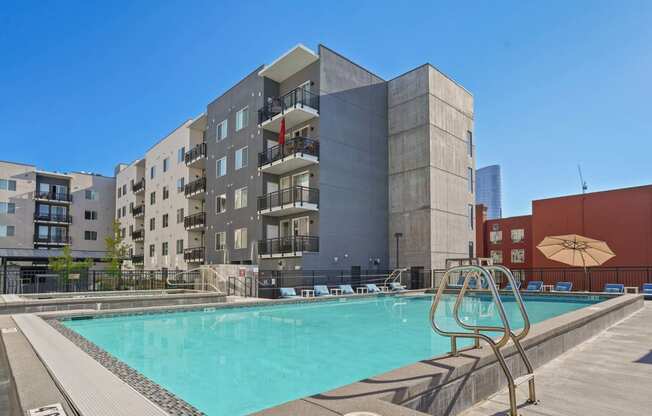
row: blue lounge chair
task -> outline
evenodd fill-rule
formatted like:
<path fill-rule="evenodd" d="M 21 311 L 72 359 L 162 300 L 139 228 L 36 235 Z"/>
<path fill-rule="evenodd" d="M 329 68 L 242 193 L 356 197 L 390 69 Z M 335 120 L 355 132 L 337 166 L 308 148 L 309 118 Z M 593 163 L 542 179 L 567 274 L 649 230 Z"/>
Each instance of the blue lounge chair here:
<path fill-rule="evenodd" d="M 511 291 L 512 289 L 511 281 L 510 283 L 509 280 L 504 289 L 504 290 L 508 290 Z M 521 281 L 516 280 L 516 288 L 519 289 L 520 289 L 521 285 Z"/>
<path fill-rule="evenodd" d="M 314 288 L 314 292 L 315 296 L 330 296 L 330 293 L 328 287 L 325 285 L 315 285 Z"/>
<path fill-rule="evenodd" d="M 572 290 L 573 283 L 571 282 L 558 282 L 555 284 L 554 291 L 557 292 L 571 292 Z"/>
<path fill-rule="evenodd" d="M 389 285 L 391 291 L 401 291 L 406 290 L 406 287 L 401 284 L 398 282 L 391 282 Z"/>
<path fill-rule="evenodd" d="M 296 292 L 294 288 L 289 288 L 283 287 L 285 288 L 280 288 L 280 297 L 283 298 L 296 298 L 300 297 L 296 294 Z"/>
<path fill-rule="evenodd" d="M 349 294 L 355 294 L 355 293 L 351 285 L 347 284 L 342 284 L 338 286 L 339 288 L 342 292 L 342 294 L 348 295 Z"/>
<path fill-rule="evenodd" d="M 525 290 L 525 291 L 530 292 L 542 292 L 543 288 L 543 281 L 530 281 L 527 286 Z"/>
<path fill-rule="evenodd" d="M 366 284 L 367 289 L 368 293 L 381 293 L 382 291 L 375 285 L 377 284 Z"/>
<path fill-rule="evenodd" d="M 644 299 L 648 300 L 652 300 L 652 283 L 646 283 L 642 285 L 642 292 L 644 295 Z"/>
<path fill-rule="evenodd" d="M 621 284 L 607 283 L 604 288 L 603 292 L 610 293 L 624 294 L 624 284 Z"/>

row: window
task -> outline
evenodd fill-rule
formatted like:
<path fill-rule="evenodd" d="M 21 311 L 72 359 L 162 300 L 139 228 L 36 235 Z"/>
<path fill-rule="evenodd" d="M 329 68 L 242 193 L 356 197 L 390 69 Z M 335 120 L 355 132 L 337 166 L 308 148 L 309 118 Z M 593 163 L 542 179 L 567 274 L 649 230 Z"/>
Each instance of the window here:
<path fill-rule="evenodd" d="M 524 229 L 512 229 L 511 232 L 511 238 L 513 243 L 519 243 L 523 241 L 524 239 Z"/>
<path fill-rule="evenodd" d="M 168 171 L 169 163 L 169 158 L 165 158 L 163 161 L 163 172 L 167 172 Z"/>
<path fill-rule="evenodd" d="M 183 192 L 184 190 L 185 182 L 185 178 L 182 177 L 182 178 L 177 179 L 176 185 L 178 193 L 179 192 Z"/>
<path fill-rule="evenodd" d="M 119 219 L 121 218 L 121 210 L 119 207 L 116 213 L 116 218 Z"/>
<path fill-rule="evenodd" d="M 132 202 L 130 202 L 129 209 L 129 213 L 133 213 L 134 207 L 134 203 Z"/>
<path fill-rule="evenodd" d="M 524 263 L 525 259 L 525 250 L 523 249 L 512 249 L 511 252 L 511 262 L 514 263 Z"/>
<path fill-rule="evenodd" d="M 235 169 L 237 170 L 248 166 L 248 147 L 244 147 L 242 148 L 237 150 L 235 154 Z"/>
<path fill-rule="evenodd" d="M 178 149 L 177 156 L 177 162 L 179 163 L 183 163 L 185 158 L 185 147 L 180 147 L 182 148 Z"/>
<path fill-rule="evenodd" d="M 238 131 L 248 126 L 249 115 L 249 111 L 248 106 L 240 110 L 236 113 L 236 123 L 235 130 Z"/>
<path fill-rule="evenodd" d="M 98 195 L 96 191 L 92 190 L 86 190 L 85 193 L 85 199 L 88 200 L 96 200 L 98 199 Z"/>
<path fill-rule="evenodd" d="M 248 195 L 247 187 L 243 187 L 235 190 L 234 206 L 234 210 L 235 209 L 243 208 L 247 206 L 247 193 Z"/>
<path fill-rule="evenodd" d="M 468 216 L 468 221 L 469 229 L 472 230 L 474 229 L 474 207 L 472 204 L 468 204 L 467 206 Z"/>
<path fill-rule="evenodd" d="M 121 187 L 118 187 L 117 197 L 120 198 L 122 196 Z"/>
<path fill-rule="evenodd" d="M 222 213 L 226 211 L 226 194 L 221 194 L 223 195 L 218 195 L 216 198 L 216 213 Z"/>
<path fill-rule="evenodd" d="M 97 239 L 97 232 L 95 231 L 85 231 L 84 234 L 84 239 L 88 241 L 96 241 Z"/>
<path fill-rule="evenodd" d="M 183 254 L 184 246 L 183 242 L 184 243 L 183 239 L 180 239 L 176 241 L 176 254 Z"/>
<path fill-rule="evenodd" d="M 155 166 L 151 166 L 150 169 L 150 179 L 154 179 L 156 171 L 155 168 Z"/>
<path fill-rule="evenodd" d="M 126 229 L 123 227 L 120 231 L 120 236 L 121 238 L 125 238 L 126 234 Z"/>
<path fill-rule="evenodd" d="M 15 214 L 15 203 L 0 202 L 0 214 Z"/>
<path fill-rule="evenodd" d="M 168 244 L 167 242 L 163 242 L 161 246 L 161 252 L 163 256 L 169 255 L 168 254 Z"/>
<path fill-rule="evenodd" d="M 490 242 L 493 244 L 500 244 L 502 241 L 502 231 L 500 230 L 492 230 L 494 231 L 490 231 Z"/>
<path fill-rule="evenodd" d="M 154 257 L 155 255 L 155 246 L 154 244 L 150 244 L 149 247 L 149 257 Z"/>
<path fill-rule="evenodd" d="M 125 184 L 123 184 L 122 189 L 122 194 L 125 195 L 127 194 L 127 185 Z"/>
<path fill-rule="evenodd" d="M 217 177 L 221 177 L 226 175 L 227 165 L 227 161 L 226 156 L 222 158 L 217 160 L 216 163 L 216 175 Z"/>
<path fill-rule="evenodd" d="M 217 232 L 215 235 L 215 249 L 218 250 L 224 250 L 226 246 L 226 233 L 224 232 Z"/>
<path fill-rule="evenodd" d="M 247 248 L 247 228 L 239 228 L 234 231 L 234 249 L 242 249 Z"/>
<path fill-rule="evenodd" d="M 129 228 L 129 234 L 127 234 L 131 237 L 133 234 L 133 225 L 130 225 Z"/>
<path fill-rule="evenodd" d="M 0 225 L 0 237 L 11 237 L 15 235 L 15 226 L 9 225 Z"/>
<path fill-rule="evenodd" d="M 122 209 L 122 216 L 125 217 L 126 215 L 126 206 L 123 206 Z"/>
<path fill-rule="evenodd" d="M 474 187 L 473 168 L 469 167 L 468 169 L 467 167 L 467 173 L 468 187 L 468 191 L 472 193 L 474 191 Z"/>
<path fill-rule="evenodd" d="M 162 228 L 164 228 L 168 227 L 168 223 L 169 219 L 168 214 L 163 214 L 162 219 Z"/>
<path fill-rule="evenodd" d="M 4 190 L 15 191 L 16 189 L 16 181 L 14 180 L 0 179 L 0 190 Z"/>
<path fill-rule="evenodd" d="M 217 141 L 221 141 L 227 137 L 228 125 L 228 119 L 227 119 L 218 124 L 216 128 L 216 137 Z"/>
<path fill-rule="evenodd" d="M 497 264 L 501 264 L 503 261 L 502 251 L 500 250 L 491 250 L 490 252 L 490 256 L 493 262 Z"/>
<path fill-rule="evenodd" d="M 473 258 L 476 257 L 474 247 L 474 243 L 473 241 L 469 241 L 468 244 L 468 256 L 469 258 Z"/>
<path fill-rule="evenodd" d="M 150 218 L 150 231 L 154 230 L 155 228 L 155 218 Z"/>
<path fill-rule="evenodd" d="M 169 190 L 167 186 L 164 186 L 162 192 L 163 194 L 162 199 L 165 200 L 169 198 Z"/>
<path fill-rule="evenodd" d="M 185 222 L 184 221 L 184 209 L 182 208 L 178 209 L 177 210 L 177 224 Z"/>
<path fill-rule="evenodd" d="M 85 213 L 85 219 L 88 220 L 97 220 L 97 211 L 86 210 Z"/>
<path fill-rule="evenodd" d="M 471 131 L 467 131 L 467 152 L 469 157 L 473 157 L 473 135 Z"/>
<path fill-rule="evenodd" d="M 150 205 L 151 205 L 155 204 L 156 200 L 156 194 L 155 192 L 151 192 L 150 195 Z"/>

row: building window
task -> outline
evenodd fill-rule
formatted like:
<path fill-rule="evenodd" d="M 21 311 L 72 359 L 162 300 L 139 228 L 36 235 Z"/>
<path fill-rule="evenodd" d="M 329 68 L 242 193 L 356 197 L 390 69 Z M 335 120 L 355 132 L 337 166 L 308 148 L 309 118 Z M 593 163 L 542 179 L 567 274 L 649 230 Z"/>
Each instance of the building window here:
<path fill-rule="evenodd" d="M 248 106 L 240 110 L 236 113 L 236 125 L 235 130 L 238 131 L 248 126 L 249 115 L 249 111 Z"/>
<path fill-rule="evenodd" d="M 511 252 L 511 262 L 514 263 L 524 263 L 525 261 L 525 250 L 523 249 L 512 249 Z"/>
<path fill-rule="evenodd" d="M 133 213 L 134 207 L 134 203 L 132 202 L 130 202 L 129 207 L 129 213 Z"/>
<path fill-rule="evenodd" d="M 237 170 L 247 166 L 248 164 L 248 147 L 244 147 L 242 148 L 237 150 L 235 154 L 235 169 Z"/>
<path fill-rule="evenodd" d="M 126 206 L 123 206 L 122 209 L 122 216 L 125 217 L 126 215 Z"/>
<path fill-rule="evenodd" d="M 153 217 L 151 218 L 150 219 L 150 231 L 156 230 L 155 229 L 155 218 Z"/>
<path fill-rule="evenodd" d="M 226 194 L 221 194 L 216 197 L 216 212 L 217 214 L 222 213 L 226 211 Z"/>
<path fill-rule="evenodd" d="M 149 257 L 154 257 L 155 255 L 155 246 L 154 244 L 150 244 L 149 247 Z"/>
<path fill-rule="evenodd" d="M 217 177 L 221 177 L 226 175 L 227 167 L 227 161 L 226 157 L 222 157 L 222 158 L 217 160 L 216 163 L 216 175 Z"/>
<path fill-rule="evenodd" d="M 511 238 L 513 243 L 519 243 L 523 241 L 524 239 L 524 229 L 512 229 L 511 232 Z"/>
<path fill-rule="evenodd" d="M 85 219 L 88 220 L 97 220 L 97 211 L 87 210 L 85 212 Z"/>
<path fill-rule="evenodd" d="M 119 207 L 116 212 L 116 218 L 119 219 L 121 218 L 121 210 Z"/>
<path fill-rule="evenodd" d="M 185 158 L 185 147 L 180 147 L 182 148 L 178 149 L 177 158 L 177 162 L 179 163 L 183 163 Z"/>
<path fill-rule="evenodd" d="M 474 258 L 475 256 L 474 243 L 473 241 L 469 241 L 468 244 L 468 257 L 470 258 Z"/>
<path fill-rule="evenodd" d="M 155 166 L 151 166 L 150 169 L 150 179 L 154 179 L 155 175 Z"/>
<path fill-rule="evenodd" d="M 167 172 L 168 171 L 169 163 L 169 158 L 165 158 L 164 160 L 163 158 L 163 172 Z"/>
<path fill-rule="evenodd" d="M 242 249 L 247 248 L 247 228 L 239 228 L 234 231 L 234 249 Z"/>
<path fill-rule="evenodd" d="M 178 209 L 177 210 L 177 224 L 185 222 L 184 221 L 184 209 L 182 208 Z"/>
<path fill-rule="evenodd" d="M 163 256 L 169 255 L 168 254 L 168 244 L 167 242 L 163 242 L 161 246 L 161 252 Z"/>
<path fill-rule="evenodd" d="M 215 235 L 215 248 L 217 251 L 222 250 L 224 250 L 226 246 L 226 233 L 224 232 L 217 232 Z"/>
<path fill-rule="evenodd" d="M 0 190 L 16 191 L 16 181 L 14 180 L 0 179 Z"/>
<path fill-rule="evenodd" d="M 221 141 L 227 137 L 228 127 L 228 119 L 227 119 L 218 124 L 216 130 L 216 137 L 217 141 Z"/>
<path fill-rule="evenodd" d="M 122 189 L 122 194 L 125 195 L 127 194 L 127 185 L 125 184 L 123 184 Z"/>
<path fill-rule="evenodd" d="M 154 205 L 156 201 L 156 194 L 155 192 L 151 192 L 150 195 L 150 205 Z"/>
<path fill-rule="evenodd" d="M 98 195 L 96 191 L 92 190 L 86 190 L 85 193 L 85 199 L 88 200 L 96 200 L 98 199 Z"/>
<path fill-rule="evenodd" d="M 185 178 L 182 177 L 182 178 L 177 179 L 176 186 L 179 193 L 184 191 L 185 182 Z"/>
<path fill-rule="evenodd" d="M 502 231 L 500 230 L 492 230 L 494 231 L 490 231 L 490 242 L 493 244 L 498 244 L 502 243 Z"/>
<path fill-rule="evenodd" d="M 473 135 L 471 131 L 467 131 L 467 152 L 469 157 L 473 157 Z"/>
<path fill-rule="evenodd" d="M 15 214 L 15 203 L 0 202 L 0 214 Z"/>
<path fill-rule="evenodd" d="M 182 239 L 180 239 L 176 241 L 176 254 L 183 254 L 184 246 L 184 240 Z"/>
<path fill-rule="evenodd" d="M 126 235 L 126 228 L 123 227 L 120 231 L 120 237 L 124 239 Z"/>
<path fill-rule="evenodd" d="M 472 204 L 468 204 L 467 206 L 468 216 L 468 225 L 470 230 L 473 230 L 474 228 L 474 207 Z"/>
<path fill-rule="evenodd" d="M 163 195 L 162 194 L 162 199 L 165 200 L 169 198 L 169 188 L 166 186 L 164 186 L 162 191 Z"/>
<path fill-rule="evenodd" d="M 85 231 L 84 234 L 84 239 L 88 241 L 96 241 L 97 239 L 97 232 L 95 231 Z"/>
<path fill-rule="evenodd" d="M 128 234 L 130 238 L 133 234 L 133 225 L 129 225 L 129 234 Z"/>
<path fill-rule="evenodd" d="M 474 185 L 473 168 L 469 167 L 467 169 L 468 191 L 472 193 L 474 192 Z"/>
<path fill-rule="evenodd" d="M 117 197 L 120 198 L 122 195 L 121 187 L 118 187 Z"/>
<path fill-rule="evenodd" d="M 9 225 L 0 225 L 0 237 L 11 237 L 15 235 L 15 226 Z"/>
<path fill-rule="evenodd" d="M 247 187 L 243 187 L 235 190 L 234 206 L 234 210 L 235 209 L 243 208 L 247 206 L 247 193 L 248 195 Z"/>
<path fill-rule="evenodd" d="M 491 250 L 490 252 L 490 256 L 493 262 L 494 263 L 498 264 L 502 264 L 503 260 L 502 251 L 500 250 Z"/>
<path fill-rule="evenodd" d="M 168 214 L 163 214 L 162 219 L 162 228 L 164 228 L 168 227 L 168 225 L 169 219 Z"/>

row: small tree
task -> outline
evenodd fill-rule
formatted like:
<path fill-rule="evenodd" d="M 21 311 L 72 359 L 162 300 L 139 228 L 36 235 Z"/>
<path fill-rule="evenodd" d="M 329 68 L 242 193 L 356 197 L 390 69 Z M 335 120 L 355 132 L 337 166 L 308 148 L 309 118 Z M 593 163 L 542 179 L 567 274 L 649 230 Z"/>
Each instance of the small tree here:
<path fill-rule="evenodd" d="M 122 263 L 128 255 L 128 246 L 124 242 L 121 234 L 120 223 L 116 220 L 113 221 L 111 236 L 105 238 L 106 250 L 107 253 L 104 259 L 108 264 L 108 271 L 112 274 L 116 275 L 120 272 Z"/>
<path fill-rule="evenodd" d="M 67 289 L 68 279 L 69 281 L 70 274 L 78 271 L 87 270 L 93 266 L 93 262 L 92 259 L 86 259 L 82 261 L 74 261 L 72 256 L 70 246 L 64 246 L 62 254 L 59 256 L 49 258 L 49 265 L 50 269 L 59 275 L 60 279 L 64 284 Z"/>

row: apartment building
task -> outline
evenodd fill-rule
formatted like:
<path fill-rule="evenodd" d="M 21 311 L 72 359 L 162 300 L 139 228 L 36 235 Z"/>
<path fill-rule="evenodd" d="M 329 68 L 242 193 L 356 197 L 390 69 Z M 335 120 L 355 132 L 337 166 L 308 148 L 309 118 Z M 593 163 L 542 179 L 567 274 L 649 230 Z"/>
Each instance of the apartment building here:
<path fill-rule="evenodd" d="M 58 255 L 64 246 L 71 246 L 73 257 L 100 260 L 104 257 L 106 247 L 104 239 L 111 233 L 115 199 L 115 179 L 96 174 L 81 172 L 63 173 L 42 171 L 32 165 L 0 161 L 0 257 L 4 263 L 38 264 L 47 263 L 49 257 Z"/>

